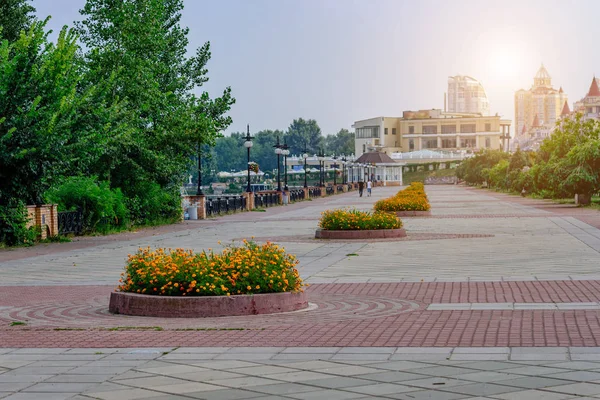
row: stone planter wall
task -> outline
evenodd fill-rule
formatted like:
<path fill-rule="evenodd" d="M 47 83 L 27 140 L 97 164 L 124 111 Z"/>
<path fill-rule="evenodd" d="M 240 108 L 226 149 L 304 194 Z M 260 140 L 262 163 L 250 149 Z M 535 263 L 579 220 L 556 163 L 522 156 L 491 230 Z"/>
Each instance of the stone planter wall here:
<path fill-rule="evenodd" d="M 368 230 L 326 230 L 318 229 L 315 234 L 315 238 L 324 239 L 370 239 L 393 238 L 405 237 L 407 232 L 403 229 L 390 229 Z"/>
<path fill-rule="evenodd" d="M 396 212 L 396 216 L 401 217 L 420 216 L 430 216 L 432 215 L 430 210 L 428 211 L 400 211 Z"/>
<path fill-rule="evenodd" d="M 119 314 L 140 316 L 193 318 L 267 314 L 300 310 L 309 306 L 304 292 L 290 292 L 248 295 L 218 296 L 195 296 L 197 297 L 147 295 L 123 292 L 112 292 L 110 298 L 109 311 L 114 314 Z"/>

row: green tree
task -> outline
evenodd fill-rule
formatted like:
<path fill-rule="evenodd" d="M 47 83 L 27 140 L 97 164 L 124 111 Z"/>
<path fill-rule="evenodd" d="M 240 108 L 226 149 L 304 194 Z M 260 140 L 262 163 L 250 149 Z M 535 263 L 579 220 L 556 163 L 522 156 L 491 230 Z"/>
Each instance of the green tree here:
<path fill-rule="evenodd" d="M 17 199 L 32 204 L 43 203 L 43 193 L 67 171 L 80 154 L 76 143 L 80 138 L 72 131 L 72 126 L 79 118 L 80 105 L 88 101 L 90 90 L 78 91 L 81 75 L 76 58 L 78 47 L 76 43 L 77 37 L 73 31 L 63 28 L 55 44 L 48 42 L 45 28 L 46 22 L 34 22 L 28 32 L 14 42 L 3 41 L 0 47 L 0 205 Z"/>
<path fill-rule="evenodd" d="M 30 5 L 28 0 L 2 0 L 0 3 L 0 40 L 8 40 L 10 43 L 16 41 L 19 37 L 21 31 L 28 31 L 35 18 L 32 14 L 37 10 L 34 7 Z"/>
<path fill-rule="evenodd" d="M 191 94 L 208 80 L 206 65 L 211 56 L 209 43 L 204 44 L 192 57 L 187 57 L 188 29 L 180 26 L 183 0 L 88 0 L 81 12 L 85 19 L 76 25 L 86 48 L 86 80 L 92 84 L 111 82 L 105 103 L 110 104 L 120 103 L 122 112 L 118 130 L 111 130 L 102 138 L 104 151 L 89 171 L 111 182 L 111 187 L 120 187 L 127 193 L 138 193 L 142 182 L 155 182 L 164 187 L 178 185 L 184 180 L 190 164 L 202 144 L 213 144 L 216 138 L 232 121 L 226 115 L 234 101 L 228 87 L 219 98 L 211 99 L 207 93 L 197 96 Z"/>
<path fill-rule="evenodd" d="M 355 150 L 355 137 L 354 133 L 349 131 L 346 129 L 342 129 L 335 135 L 329 135 L 324 137 L 324 143 L 325 151 L 329 154 L 345 155 L 349 155 L 354 154 Z"/>
<path fill-rule="evenodd" d="M 323 139 L 321 130 L 316 121 L 312 119 L 306 120 L 301 118 L 294 120 L 288 129 L 286 136 L 287 143 L 290 147 L 291 154 L 303 154 L 305 143 L 309 154 L 316 154 L 323 145 Z"/>

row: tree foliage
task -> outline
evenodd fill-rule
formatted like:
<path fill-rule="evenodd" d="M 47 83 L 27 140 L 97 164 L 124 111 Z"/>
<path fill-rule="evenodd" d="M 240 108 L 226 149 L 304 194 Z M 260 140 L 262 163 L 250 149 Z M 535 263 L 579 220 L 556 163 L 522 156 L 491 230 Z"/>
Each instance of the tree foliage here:
<path fill-rule="evenodd" d="M 29 4 L 29 0 L 2 0 L 0 3 L 0 41 L 5 40 L 12 42 L 16 41 L 19 38 L 21 31 L 28 31 L 35 19 L 32 14 L 37 10 Z"/>
<path fill-rule="evenodd" d="M 350 155 L 354 154 L 355 150 L 355 137 L 354 133 L 349 131 L 346 129 L 342 129 L 335 135 L 329 135 L 324 137 L 324 144 L 325 150 L 327 154 L 346 155 Z"/>

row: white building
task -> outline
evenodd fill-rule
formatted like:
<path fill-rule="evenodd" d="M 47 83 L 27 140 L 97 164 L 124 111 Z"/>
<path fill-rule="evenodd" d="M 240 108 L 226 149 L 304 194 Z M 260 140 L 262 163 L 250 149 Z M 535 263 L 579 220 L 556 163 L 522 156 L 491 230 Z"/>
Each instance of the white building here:
<path fill-rule="evenodd" d="M 448 99 L 447 112 L 452 113 L 466 113 L 479 114 L 483 116 L 488 116 L 490 111 L 490 107 L 486 92 L 481 83 L 477 80 L 469 76 L 458 76 L 448 77 Z"/>

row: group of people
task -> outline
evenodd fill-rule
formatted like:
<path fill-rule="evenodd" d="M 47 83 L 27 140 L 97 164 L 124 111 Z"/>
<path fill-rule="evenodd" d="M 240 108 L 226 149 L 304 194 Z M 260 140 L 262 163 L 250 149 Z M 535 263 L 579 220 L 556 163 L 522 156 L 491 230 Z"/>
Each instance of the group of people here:
<path fill-rule="evenodd" d="M 370 197 L 372 192 L 372 182 L 370 179 L 366 182 L 367 194 L 367 196 Z M 364 189 L 365 184 L 366 183 L 362 181 L 358 183 L 359 189 L 359 197 L 362 197 Z"/>

